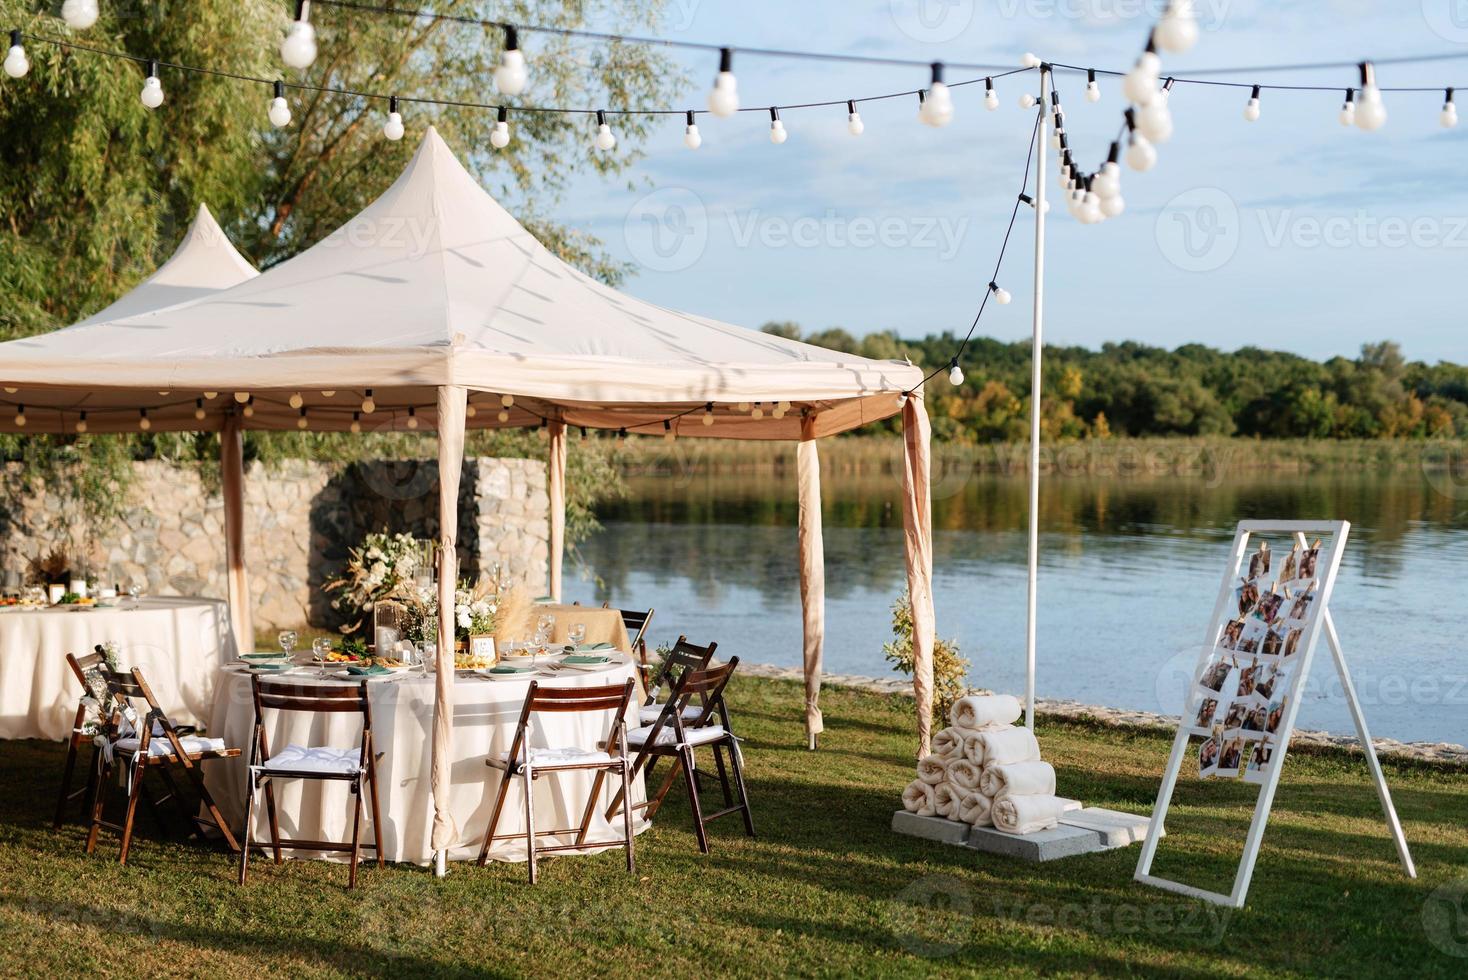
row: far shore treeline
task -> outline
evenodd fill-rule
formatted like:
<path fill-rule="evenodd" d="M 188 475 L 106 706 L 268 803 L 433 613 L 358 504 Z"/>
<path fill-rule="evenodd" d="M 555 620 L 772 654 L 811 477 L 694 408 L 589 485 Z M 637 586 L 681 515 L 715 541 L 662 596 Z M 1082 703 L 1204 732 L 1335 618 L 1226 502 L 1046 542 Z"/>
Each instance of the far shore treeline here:
<path fill-rule="evenodd" d="M 1335 357 L 1323 362 L 1284 352 L 1247 347 L 1229 353 L 1197 343 L 1170 350 L 1127 341 L 1105 344 L 1099 349 L 1045 346 L 1042 433 L 1049 439 L 1174 436 L 1236 436 L 1284 439 L 1451 439 L 1468 437 L 1468 365 L 1408 361 L 1395 341 L 1364 345 L 1357 358 Z M 887 331 L 856 338 L 840 327 L 805 334 L 793 323 L 768 323 L 764 332 L 868 357 L 907 358 L 929 370 L 942 368 L 925 388 L 935 440 L 982 444 L 1028 439 L 1031 344 L 980 337 L 969 341 L 960 362 L 966 378 L 955 389 L 945 369 L 959 345 L 950 333 L 906 341 Z"/>

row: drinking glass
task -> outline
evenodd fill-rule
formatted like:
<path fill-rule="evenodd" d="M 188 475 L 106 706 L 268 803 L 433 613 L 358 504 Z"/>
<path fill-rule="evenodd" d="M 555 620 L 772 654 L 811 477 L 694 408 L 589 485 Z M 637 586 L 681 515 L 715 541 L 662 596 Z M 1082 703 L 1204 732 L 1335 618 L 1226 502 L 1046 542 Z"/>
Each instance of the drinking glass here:
<path fill-rule="evenodd" d="M 331 653 L 332 647 L 331 640 L 323 635 L 314 639 L 312 643 L 312 649 L 314 657 L 318 664 L 317 677 L 326 677 L 327 656 Z"/>
<path fill-rule="evenodd" d="M 130 581 L 127 592 L 132 602 L 132 606 L 135 608 L 139 605 L 139 601 L 145 592 L 145 586 L 142 580 L 134 579 Z"/>
<path fill-rule="evenodd" d="M 283 630 L 278 635 L 278 641 L 280 646 L 287 657 L 290 657 L 298 641 L 298 633 L 292 630 Z"/>
<path fill-rule="evenodd" d="M 568 631 L 568 642 L 574 648 L 579 647 L 584 644 L 586 636 L 587 630 L 586 624 L 581 622 L 572 623 Z"/>

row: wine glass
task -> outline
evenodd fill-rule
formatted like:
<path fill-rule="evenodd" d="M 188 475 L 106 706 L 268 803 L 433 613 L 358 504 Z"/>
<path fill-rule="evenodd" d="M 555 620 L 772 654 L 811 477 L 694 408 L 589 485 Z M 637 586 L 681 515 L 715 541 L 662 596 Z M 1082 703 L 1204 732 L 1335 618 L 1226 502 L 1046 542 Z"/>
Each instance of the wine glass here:
<path fill-rule="evenodd" d="M 129 582 L 127 593 L 131 600 L 133 608 L 138 608 L 140 598 L 144 595 L 145 589 L 144 583 L 139 579 L 134 579 Z"/>
<path fill-rule="evenodd" d="M 313 656 L 318 665 L 317 677 L 326 677 L 327 656 L 332 652 L 332 642 L 328 637 L 318 636 L 313 640 L 312 645 Z"/>
<path fill-rule="evenodd" d="M 291 657 L 294 649 L 298 641 L 298 635 L 296 631 L 292 630 L 284 630 L 279 632 L 278 637 L 278 641 L 280 646 L 287 658 Z"/>
<path fill-rule="evenodd" d="M 573 648 L 573 653 L 576 648 L 581 647 L 585 642 L 587 631 L 586 623 L 581 622 L 572 623 L 568 631 L 568 642 Z"/>

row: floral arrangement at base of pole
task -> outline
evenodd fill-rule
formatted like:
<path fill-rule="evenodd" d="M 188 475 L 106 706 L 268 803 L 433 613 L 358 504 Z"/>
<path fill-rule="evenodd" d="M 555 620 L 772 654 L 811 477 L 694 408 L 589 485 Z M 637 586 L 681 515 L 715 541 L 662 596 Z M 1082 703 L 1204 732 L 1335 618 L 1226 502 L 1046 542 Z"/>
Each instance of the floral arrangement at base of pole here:
<path fill-rule="evenodd" d="M 425 543 L 405 533 L 374 532 L 366 536 L 359 547 L 351 550 L 345 567 L 340 575 L 323 586 L 324 591 L 333 596 L 330 606 L 343 614 L 347 621 L 340 629 L 344 635 L 354 634 L 362 628 L 377 602 L 414 587 L 415 580 L 424 567 Z"/>

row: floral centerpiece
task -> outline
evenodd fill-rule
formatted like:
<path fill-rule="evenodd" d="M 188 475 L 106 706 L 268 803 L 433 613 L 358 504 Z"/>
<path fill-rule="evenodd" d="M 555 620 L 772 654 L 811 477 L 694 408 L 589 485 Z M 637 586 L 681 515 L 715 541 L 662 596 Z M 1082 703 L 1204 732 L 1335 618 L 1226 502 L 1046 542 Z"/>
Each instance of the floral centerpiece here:
<path fill-rule="evenodd" d="M 456 642 L 466 642 L 471 636 L 490 635 L 496 631 L 500 597 L 491 580 L 482 579 L 473 588 L 462 582 L 456 587 L 454 615 Z M 408 584 L 395 592 L 392 598 L 403 605 L 405 612 L 403 636 L 418 645 L 437 642 L 438 630 L 438 594 L 436 589 Z"/>
<path fill-rule="evenodd" d="M 341 633 L 349 635 L 360 630 L 376 602 L 414 588 L 415 577 L 425 568 L 426 543 L 404 533 L 375 532 L 366 536 L 359 547 L 351 550 L 345 567 L 341 575 L 325 584 L 324 590 L 333 596 L 331 606 L 342 613 L 347 621 L 341 628 Z"/>

